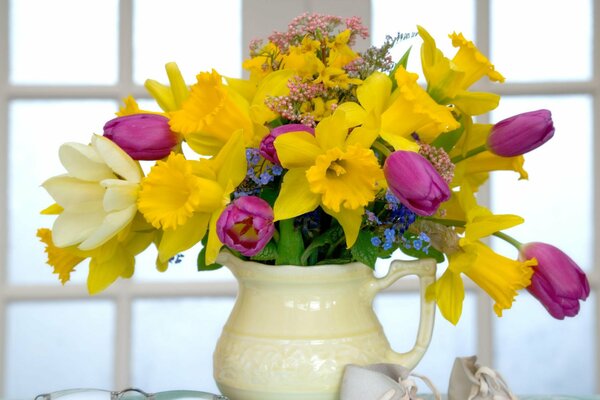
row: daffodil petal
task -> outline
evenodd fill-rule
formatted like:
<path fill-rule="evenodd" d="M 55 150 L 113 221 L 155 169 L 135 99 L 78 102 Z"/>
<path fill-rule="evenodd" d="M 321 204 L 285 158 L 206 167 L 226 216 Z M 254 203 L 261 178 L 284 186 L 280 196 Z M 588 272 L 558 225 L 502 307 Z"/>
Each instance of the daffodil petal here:
<path fill-rule="evenodd" d="M 45 181 L 42 185 L 50 195 L 58 204 L 64 208 L 70 208 L 76 206 L 80 206 L 89 202 L 98 201 L 104 194 L 105 189 L 96 182 L 87 182 L 65 175 L 53 177 Z"/>
<path fill-rule="evenodd" d="M 475 241 L 488 236 L 496 232 L 511 228 L 523 223 L 524 219 L 520 216 L 508 214 L 502 215 L 491 215 L 486 217 L 478 218 L 471 222 L 467 222 L 465 237 L 466 241 Z"/>
<path fill-rule="evenodd" d="M 158 257 L 160 262 L 165 263 L 172 257 L 192 247 L 200 241 L 205 235 L 211 215 L 207 213 L 195 213 L 186 223 L 174 229 L 169 229 L 164 231 L 158 248 Z"/>
<path fill-rule="evenodd" d="M 360 126 L 361 127 L 354 128 L 348 137 L 346 141 L 346 145 L 358 145 L 364 148 L 370 148 L 379 135 L 379 131 L 376 129 L 371 129 Z M 418 145 L 417 150 L 418 152 Z"/>
<path fill-rule="evenodd" d="M 390 79 L 387 75 L 380 72 L 374 72 L 369 76 L 357 90 L 357 96 L 360 103 L 367 111 L 373 111 L 377 114 L 381 114 L 384 108 L 384 107 L 390 96 L 392 88 L 392 83 Z"/>
<path fill-rule="evenodd" d="M 356 241 L 361 225 L 364 212 L 364 208 L 361 207 L 353 210 L 345 208 L 341 208 L 339 212 L 336 212 L 324 206 L 323 208 L 325 212 L 333 217 L 339 222 L 343 229 L 345 234 L 347 248 L 352 247 Z"/>
<path fill-rule="evenodd" d="M 315 129 L 315 136 L 320 147 L 325 150 L 337 147 L 339 148 L 343 148 L 347 137 L 349 128 L 353 127 L 353 122 L 347 120 L 344 111 L 340 110 L 336 110 L 333 115 L 322 120 Z"/>
<path fill-rule="evenodd" d="M 172 94 L 175 108 L 177 109 L 181 108 L 182 103 L 186 100 L 189 95 L 190 90 L 186 84 L 178 67 L 175 62 L 170 62 L 165 65 L 166 70 L 170 85 L 170 90 Z"/>
<path fill-rule="evenodd" d="M 107 189 L 103 199 L 103 204 L 105 211 L 109 212 L 123 209 L 128 207 L 131 205 L 136 203 L 138 197 L 139 185 L 133 184 L 126 181 L 115 179 L 101 181 L 101 185 Z"/>
<path fill-rule="evenodd" d="M 98 181 L 115 177 L 112 170 L 107 166 L 95 150 L 90 146 L 78 143 L 66 143 L 59 147 L 59 157 L 62 164 L 68 172 L 70 176 L 87 181 Z"/>
<path fill-rule="evenodd" d="M 100 202 L 97 209 L 82 213 L 74 212 L 66 210 L 58 216 L 53 225 L 52 232 L 52 237 L 54 242 L 57 247 L 65 247 L 77 244 L 86 239 L 103 221 L 105 215 Z"/>
<path fill-rule="evenodd" d="M 176 105 L 171 88 L 158 82 L 158 81 L 151 79 L 147 79 L 144 84 L 145 88 L 149 93 L 156 101 L 162 110 L 169 112 L 177 110 L 178 108 Z"/>
<path fill-rule="evenodd" d="M 464 284 L 460 273 L 456 273 L 448 268 L 441 277 L 434 283 L 427 288 L 426 293 L 426 299 L 430 301 L 436 300 L 442 316 L 456 326 L 462 313 L 462 308 L 465 295 Z"/>
<path fill-rule="evenodd" d="M 310 186 L 306 178 L 304 169 L 295 169 L 287 172 L 284 177 L 279 195 L 274 205 L 274 221 L 292 218 L 297 216 L 314 210 L 319 205 L 320 195 L 314 193 L 310 190 Z"/>
<path fill-rule="evenodd" d="M 109 213 L 104 217 L 102 223 L 77 247 L 81 250 L 91 250 L 96 248 L 105 243 L 113 237 L 132 221 L 137 211 L 135 204 L 122 210 Z"/>
<path fill-rule="evenodd" d="M 209 224 L 209 229 L 205 255 L 205 261 L 207 265 L 212 264 L 215 262 L 222 247 L 222 243 L 218 237 L 217 232 L 217 221 L 224 209 L 224 207 L 212 213 Z"/>
<path fill-rule="evenodd" d="M 101 292 L 117 280 L 117 279 L 128 271 L 132 270 L 135 262 L 134 256 L 127 253 L 121 248 L 117 247 L 112 257 L 106 259 L 102 258 L 91 258 L 87 283 L 89 293 L 93 295 Z"/>
<path fill-rule="evenodd" d="M 314 164 L 314 160 L 323 152 L 317 143 L 314 136 L 307 132 L 300 131 L 286 133 L 279 136 L 275 139 L 274 144 L 279 158 L 283 167 L 288 168 L 297 168 L 308 167 Z"/>
<path fill-rule="evenodd" d="M 352 126 L 356 126 L 361 125 L 366 118 L 367 114 L 364 108 L 360 105 L 354 102 L 346 102 L 339 105 L 335 110 L 341 110 L 345 113 L 348 123 L 352 125 Z"/>
<path fill-rule="evenodd" d="M 214 168 L 217 172 L 217 181 L 222 187 L 226 187 L 230 181 L 235 186 L 242 182 L 246 175 L 247 171 L 247 164 L 245 152 L 244 140 L 242 131 L 239 130 L 231 136 L 231 137 L 211 162 L 214 164 Z"/>
<path fill-rule="evenodd" d="M 92 138 L 92 145 L 98 152 L 109 167 L 116 173 L 128 181 L 135 183 L 140 183 L 142 176 L 140 165 L 135 161 L 113 142 L 105 137 L 94 135 Z"/>
<path fill-rule="evenodd" d="M 494 93 L 461 91 L 452 99 L 452 103 L 462 111 L 468 115 L 479 115 L 484 114 L 493 110 L 498 106 L 500 100 L 500 96 Z"/>

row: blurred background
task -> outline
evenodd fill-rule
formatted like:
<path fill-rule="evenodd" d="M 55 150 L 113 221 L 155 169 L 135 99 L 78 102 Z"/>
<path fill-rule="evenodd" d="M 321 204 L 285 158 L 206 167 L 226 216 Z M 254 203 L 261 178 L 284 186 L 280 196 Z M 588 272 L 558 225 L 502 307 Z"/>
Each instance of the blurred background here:
<path fill-rule="evenodd" d="M 188 251 L 182 261 L 163 273 L 155 272 L 152 251 L 139 256 L 134 279 L 119 282 L 102 294 L 89 298 L 85 288 L 87 266 L 79 266 L 71 281 L 63 288 L 45 261 L 43 246 L 34 235 L 38 227 L 50 227 L 53 220 L 38 213 L 52 202 L 40 185 L 46 178 L 63 172 L 56 150 L 64 141 L 88 142 L 92 133 L 101 133 L 104 123 L 113 118 L 121 98 L 134 94 L 144 108 L 154 108 L 142 86 L 147 77 L 166 82 L 164 63 L 176 60 L 188 83 L 194 83 L 196 73 L 214 68 L 222 74 L 240 78 L 249 40 L 285 29 L 291 19 L 306 11 L 361 17 L 371 31 L 370 43 L 381 44 L 387 34 L 416 31 L 417 23 L 428 29 L 449 58 L 454 54 L 447 35 L 455 30 L 474 40 L 507 79 L 504 85 L 483 84 L 477 88 L 503 94 L 499 108 L 480 122 L 493 122 L 521 112 L 545 108 L 552 110 L 557 135 L 546 145 L 525 158 L 530 181 L 518 181 L 515 173 L 496 174 L 480 196 L 496 212 L 522 215 L 527 223 L 508 232 L 523 242 L 544 241 L 564 249 L 589 275 L 593 291 L 577 318 L 556 322 L 528 293 L 519 294 L 513 308 L 497 319 L 487 296 L 470 284 L 461 321 L 455 327 L 438 315 L 432 345 L 418 368 L 444 392 L 454 357 L 477 354 L 482 362 L 499 370 L 517 394 L 600 394 L 600 322 L 597 206 L 599 162 L 592 156 L 600 146 L 594 139 L 600 132 L 600 16 L 596 0 L 371 0 L 0 0 L 0 398 L 14 399 L 32 398 L 39 393 L 74 387 L 121 388 L 134 385 L 148 391 L 187 389 L 217 391 L 212 379 L 212 351 L 235 299 L 236 285 L 227 269 L 206 273 L 196 273 L 196 251 Z M 410 349 L 418 324 L 418 285 L 406 281 L 378 296 L 375 307 L 394 349 Z M 397 58 L 412 44 L 413 48 L 409 69 L 420 74 L 418 37 L 398 46 Z M 497 250 L 510 257 L 517 257 L 513 250 L 497 244 Z M 387 261 L 377 265 L 378 274 L 386 273 Z"/>

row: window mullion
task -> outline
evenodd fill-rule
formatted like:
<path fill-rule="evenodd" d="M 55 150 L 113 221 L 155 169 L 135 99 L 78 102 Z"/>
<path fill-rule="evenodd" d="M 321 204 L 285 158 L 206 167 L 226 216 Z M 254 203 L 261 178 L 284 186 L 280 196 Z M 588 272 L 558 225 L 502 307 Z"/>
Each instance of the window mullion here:
<path fill-rule="evenodd" d="M 6 300 L 3 289 L 6 283 L 7 259 L 7 219 L 8 214 L 7 205 L 7 181 L 8 173 L 7 169 L 8 163 L 8 96 L 7 96 L 9 60 L 9 8 L 8 1 L 0 1 L 0 397 L 4 395 L 5 371 L 5 365 L 6 331 L 7 327 L 6 318 Z"/>
<path fill-rule="evenodd" d="M 114 357 L 114 377 L 116 387 L 122 388 L 131 386 L 131 357 L 132 307 L 131 282 L 127 281 L 124 288 L 116 297 L 115 346 L 113 351 Z M 134 93 L 133 77 L 133 0 L 119 0 L 119 21 L 118 68 L 119 74 L 117 88 L 117 97 L 122 98 Z"/>
<path fill-rule="evenodd" d="M 484 365 L 494 365 L 493 348 L 493 317 L 491 311 L 491 300 L 487 294 L 482 290 L 476 290 L 477 296 L 477 353 L 481 363 Z M 475 30 L 476 34 L 475 41 L 483 54 L 490 54 L 491 43 L 490 36 L 490 0 L 474 1 L 475 7 Z M 489 207 L 492 193 L 491 194 L 490 185 L 486 184 L 481 189 L 479 193 L 482 204 Z M 483 123 L 489 123 L 489 115 L 478 116 L 478 122 Z"/>

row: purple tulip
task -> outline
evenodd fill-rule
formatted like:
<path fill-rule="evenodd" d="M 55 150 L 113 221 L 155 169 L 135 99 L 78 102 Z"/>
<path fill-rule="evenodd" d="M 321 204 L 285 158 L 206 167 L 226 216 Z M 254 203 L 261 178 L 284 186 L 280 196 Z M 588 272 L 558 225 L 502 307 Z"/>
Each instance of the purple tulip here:
<path fill-rule="evenodd" d="M 449 186 L 427 159 L 415 152 L 405 151 L 395 151 L 386 159 L 384 167 L 384 173 L 390 189 L 395 196 L 407 207 L 418 215 L 427 216 L 433 215 L 437 210 L 442 202 L 446 201 L 450 198 L 451 192 Z"/>
<path fill-rule="evenodd" d="M 107 122 L 104 126 L 104 136 L 113 141 L 135 160 L 156 160 L 161 159 L 169 155 L 174 146 L 178 145 L 178 138 L 176 134 L 170 130 L 168 118 L 157 114 L 135 114 L 115 118 Z"/>
<path fill-rule="evenodd" d="M 571 258 L 559 249 L 549 244 L 536 242 L 523 245 L 520 252 L 520 259 L 527 259 L 536 258 L 539 264 L 534 267 L 534 271 L 528 291 L 541 302 L 550 314 L 557 319 L 564 319 L 565 316 L 572 317 L 578 314 L 580 307 L 579 300 L 585 300 L 590 292 L 589 283 L 584 272 L 580 268 Z"/>
<path fill-rule="evenodd" d="M 276 150 L 273 144 L 276 138 L 280 135 L 286 133 L 300 131 L 305 131 L 310 133 L 314 135 L 314 128 L 308 126 L 303 124 L 289 124 L 279 126 L 271 130 L 269 134 L 264 137 L 261 141 L 259 151 L 261 156 L 274 164 L 281 165 L 280 161 L 277 155 Z"/>
<path fill-rule="evenodd" d="M 271 239 L 274 233 L 275 229 L 273 221 L 274 217 L 273 211 L 271 207 L 267 202 L 260 198 L 255 196 L 244 196 L 236 199 L 228 205 L 220 216 L 217 222 L 217 234 L 222 243 L 246 256 L 253 256 L 260 252 Z"/>
<path fill-rule="evenodd" d="M 493 127 L 487 141 L 488 148 L 494 153 L 500 156 L 507 157 L 522 155 L 540 146 L 552 138 L 555 132 L 550 110 L 541 109 L 516 115 L 496 123 Z"/>

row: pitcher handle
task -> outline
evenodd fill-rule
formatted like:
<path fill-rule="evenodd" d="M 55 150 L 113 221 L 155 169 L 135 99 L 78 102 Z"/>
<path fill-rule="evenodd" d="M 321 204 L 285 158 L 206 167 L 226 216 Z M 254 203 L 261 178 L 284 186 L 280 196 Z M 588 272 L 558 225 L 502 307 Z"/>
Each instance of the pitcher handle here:
<path fill-rule="evenodd" d="M 427 287 L 435 281 L 436 273 L 436 263 L 434 259 L 407 260 L 395 260 L 391 262 L 390 268 L 386 276 L 375 280 L 375 287 L 376 291 L 380 291 L 388 287 L 397 280 L 407 275 L 417 275 L 420 282 L 420 321 L 416 340 L 412 349 L 404 353 L 399 353 L 390 349 L 387 355 L 387 362 L 398 364 L 412 370 L 423 357 L 430 343 L 433 331 L 434 324 L 436 303 L 433 301 L 428 302 L 425 298 L 425 294 Z"/>

